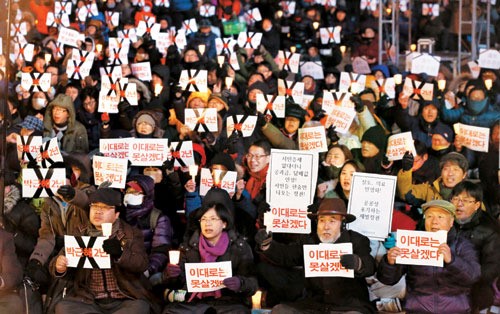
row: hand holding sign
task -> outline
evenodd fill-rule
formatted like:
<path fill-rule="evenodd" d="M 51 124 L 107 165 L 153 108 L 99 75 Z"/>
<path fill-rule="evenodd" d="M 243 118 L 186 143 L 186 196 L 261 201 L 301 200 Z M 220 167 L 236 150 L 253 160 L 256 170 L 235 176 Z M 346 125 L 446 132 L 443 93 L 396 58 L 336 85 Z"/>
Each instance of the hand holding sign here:
<path fill-rule="evenodd" d="M 108 239 L 103 241 L 103 245 L 102 246 L 104 251 L 108 254 L 115 259 L 118 259 L 122 254 L 123 250 L 122 248 L 119 240 L 115 238 L 111 238 L 113 239 Z"/>

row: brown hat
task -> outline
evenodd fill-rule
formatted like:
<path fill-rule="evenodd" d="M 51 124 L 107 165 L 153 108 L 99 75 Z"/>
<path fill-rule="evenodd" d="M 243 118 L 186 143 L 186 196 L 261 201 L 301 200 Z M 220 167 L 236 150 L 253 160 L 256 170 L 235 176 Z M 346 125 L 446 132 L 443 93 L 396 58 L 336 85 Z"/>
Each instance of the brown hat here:
<path fill-rule="evenodd" d="M 353 222 L 356 218 L 353 214 L 348 214 L 345 203 L 342 199 L 336 198 L 326 198 L 321 201 L 317 212 L 311 215 L 311 216 L 334 215 L 341 215 L 345 217 L 345 223 L 349 223 Z"/>

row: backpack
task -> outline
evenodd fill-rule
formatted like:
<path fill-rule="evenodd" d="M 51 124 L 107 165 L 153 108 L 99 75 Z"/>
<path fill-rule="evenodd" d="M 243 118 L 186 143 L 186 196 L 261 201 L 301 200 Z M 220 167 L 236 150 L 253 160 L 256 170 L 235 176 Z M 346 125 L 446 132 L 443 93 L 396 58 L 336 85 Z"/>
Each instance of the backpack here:
<path fill-rule="evenodd" d="M 154 234 L 154 231 L 157 225 L 159 217 L 162 213 L 159 209 L 155 208 L 154 207 L 150 214 L 149 218 L 149 224 L 150 228 L 153 232 Z"/>

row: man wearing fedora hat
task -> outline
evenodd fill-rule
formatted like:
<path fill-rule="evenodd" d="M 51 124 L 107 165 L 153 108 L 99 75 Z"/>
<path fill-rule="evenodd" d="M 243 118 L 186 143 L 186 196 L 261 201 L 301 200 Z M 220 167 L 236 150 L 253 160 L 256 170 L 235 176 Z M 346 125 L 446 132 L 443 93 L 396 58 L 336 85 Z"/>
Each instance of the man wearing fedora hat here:
<path fill-rule="evenodd" d="M 305 297 L 292 303 L 276 305 L 273 309 L 273 313 L 373 313 L 374 309 L 369 300 L 367 284 L 365 278 L 374 274 L 375 270 L 375 262 L 370 253 L 369 239 L 361 234 L 345 228 L 345 224 L 352 222 L 357 218 L 353 215 L 348 214 L 344 201 L 337 198 L 331 198 L 322 200 L 317 212 L 310 215 L 311 218 L 317 218 L 317 230 L 301 243 L 286 245 L 273 241 L 272 236 L 263 229 L 259 230 L 255 238 L 257 245 L 257 251 L 268 260 L 278 265 L 287 266 L 303 265 L 304 260 L 303 244 L 336 243 L 352 243 L 354 253 L 342 255 L 340 261 L 343 267 L 354 270 L 354 278 L 332 277 L 321 277 L 305 278 Z"/>

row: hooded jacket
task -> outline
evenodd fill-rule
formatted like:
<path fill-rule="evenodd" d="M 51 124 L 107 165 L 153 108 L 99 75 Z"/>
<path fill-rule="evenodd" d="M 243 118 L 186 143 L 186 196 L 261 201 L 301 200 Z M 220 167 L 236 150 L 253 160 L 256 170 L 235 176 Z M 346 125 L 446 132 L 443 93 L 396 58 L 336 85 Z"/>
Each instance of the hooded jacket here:
<path fill-rule="evenodd" d="M 138 137 L 138 134 L 135 127 L 137 121 L 139 117 L 145 114 L 147 114 L 151 116 L 155 122 L 155 124 L 153 132 L 151 136 L 153 138 L 163 138 L 165 132 L 161 127 L 160 125 L 162 117 L 162 114 L 156 111 L 152 110 L 142 110 L 136 114 L 132 121 L 132 124 L 133 128 L 130 132 L 133 137 Z"/>
<path fill-rule="evenodd" d="M 76 114 L 74 105 L 70 97 L 62 94 L 60 94 L 51 102 L 50 102 L 46 110 L 44 118 L 44 128 L 43 137 L 56 137 L 53 123 L 52 112 L 55 106 L 65 108 L 69 114 L 67 128 L 59 144 L 61 149 L 66 152 L 78 152 L 89 153 L 89 148 L 87 130 L 81 123 L 76 120 Z"/>
<path fill-rule="evenodd" d="M 129 178 L 127 182 L 135 181 L 141 186 L 144 196 L 142 204 L 136 206 L 126 205 L 126 221 L 131 225 L 141 230 L 144 240 L 144 246 L 149 256 L 149 265 L 148 270 L 151 275 L 159 271 L 166 265 L 168 258 L 166 254 L 171 246 L 172 242 L 172 227 L 169 219 L 166 215 L 160 214 L 157 219 L 156 226 L 150 226 L 151 221 L 150 216 L 154 210 L 159 210 L 154 208 L 154 189 L 155 185 L 153 180 L 149 177 L 144 175 L 136 175 Z"/>

